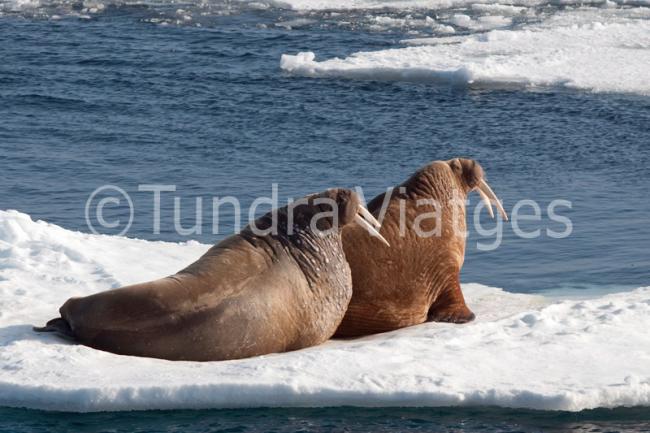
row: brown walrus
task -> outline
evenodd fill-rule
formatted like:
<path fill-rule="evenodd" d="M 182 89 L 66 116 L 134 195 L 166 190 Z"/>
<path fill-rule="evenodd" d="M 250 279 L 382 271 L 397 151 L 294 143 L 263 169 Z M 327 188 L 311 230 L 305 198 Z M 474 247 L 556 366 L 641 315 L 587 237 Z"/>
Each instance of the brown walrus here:
<path fill-rule="evenodd" d="M 346 227 L 343 232 L 343 247 L 352 271 L 353 295 L 344 318 L 336 333 L 341 338 L 389 331 L 429 321 L 463 323 L 473 320 L 475 316 L 466 305 L 460 286 L 460 271 L 464 260 L 465 242 L 465 201 L 469 192 L 478 191 L 493 217 L 490 199 L 495 202 L 504 219 L 508 218 L 497 198 L 485 181 L 482 167 L 471 159 L 453 159 L 448 161 L 435 161 L 422 168 L 391 192 L 379 195 L 369 202 L 368 209 L 382 222 L 380 232 L 390 244 L 390 250 L 375 238 L 366 236 L 354 227 Z M 381 207 L 386 199 L 385 214 Z"/>
<path fill-rule="evenodd" d="M 356 222 L 375 235 L 379 224 L 363 206 L 355 193 L 345 189 L 334 189 L 312 195 L 264 215 L 240 232 L 215 245 L 197 261 L 173 276 L 69 300 L 60 308 L 60 316 L 36 331 L 54 331 L 94 348 L 119 354 L 179 360 L 201 361 L 235 359 L 298 349 L 319 344 L 331 337 L 342 319 L 350 299 L 352 290 L 350 271 L 343 252 L 340 229 L 351 222 Z"/>

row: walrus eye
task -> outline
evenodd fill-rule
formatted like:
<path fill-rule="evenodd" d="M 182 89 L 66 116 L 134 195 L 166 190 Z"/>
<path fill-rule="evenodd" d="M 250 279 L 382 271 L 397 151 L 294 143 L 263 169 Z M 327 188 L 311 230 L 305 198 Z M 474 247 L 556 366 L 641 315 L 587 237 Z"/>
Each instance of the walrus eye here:
<path fill-rule="evenodd" d="M 385 244 L 390 247 L 390 245 L 386 239 L 377 231 L 381 226 L 380 224 L 374 217 L 363 205 L 359 204 L 357 208 L 357 212 L 354 219 L 355 222 L 366 229 L 371 235 L 377 237 Z"/>
<path fill-rule="evenodd" d="M 484 179 L 480 179 L 476 190 L 479 194 L 487 209 L 491 217 L 494 218 L 494 213 L 491 204 L 493 200 L 497 208 L 504 220 L 508 221 L 508 217 L 506 212 L 501 203 L 496 195 Z"/>

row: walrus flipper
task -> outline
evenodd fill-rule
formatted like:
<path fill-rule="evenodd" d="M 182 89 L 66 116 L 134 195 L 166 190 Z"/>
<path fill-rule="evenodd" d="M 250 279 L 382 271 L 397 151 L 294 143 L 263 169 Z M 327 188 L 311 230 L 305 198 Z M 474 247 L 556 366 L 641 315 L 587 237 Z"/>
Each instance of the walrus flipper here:
<path fill-rule="evenodd" d="M 53 332 L 62 337 L 68 339 L 75 339 L 73 332 L 68 323 L 65 319 L 61 318 L 56 318 L 47 322 L 47 324 L 43 327 L 33 327 L 34 332 Z"/>
<path fill-rule="evenodd" d="M 427 322 L 443 322 L 461 324 L 470 322 L 475 319 L 475 315 L 467 306 L 459 283 L 456 284 L 439 296 L 437 300 L 432 304 L 428 311 Z"/>

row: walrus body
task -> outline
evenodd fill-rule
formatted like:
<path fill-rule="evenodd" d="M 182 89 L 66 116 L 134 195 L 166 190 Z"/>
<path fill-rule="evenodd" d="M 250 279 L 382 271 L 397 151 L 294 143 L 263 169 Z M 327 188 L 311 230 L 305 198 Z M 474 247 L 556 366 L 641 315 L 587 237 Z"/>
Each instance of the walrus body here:
<path fill-rule="evenodd" d="M 436 161 L 422 168 L 391 192 L 377 196 L 368 205 L 368 209 L 382 224 L 380 232 L 390 244 L 390 250 L 373 238 L 365 236 L 354 226 L 346 227 L 343 232 L 343 246 L 352 271 L 353 295 L 344 318 L 335 335 L 342 338 L 389 331 L 430 321 L 464 323 L 473 320 L 475 316 L 466 305 L 460 286 L 460 271 L 464 261 L 465 243 L 465 201 L 469 191 L 478 190 L 485 202 L 483 172 L 479 164 L 472 160 L 455 159 L 448 161 Z M 490 200 L 498 200 L 491 191 Z M 382 215 L 382 204 L 386 211 Z"/>
<path fill-rule="evenodd" d="M 58 331 L 81 343 L 98 349 L 121 354 L 177 360 L 203 361 L 233 359 L 298 349 L 318 344 L 331 337 L 341 320 L 351 297 L 351 275 L 342 248 L 340 232 L 333 220 L 332 208 L 314 201 L 319 198 L 330 198 L 338 204 L 338 227 L 358 218 L 359 198 L 348 190 L 330 190 L 324 193 L 308 197 L 307 203 L 274 211 L 258 219 L 253 230 L 250 226 L 214 246 L 196 262 L 174 275 L 154 281 L 99 293 L 87 297 L 70 299 L 60 309 L 61 318 L 50 321 L 41 331 Z M 330 216 L 319 220 L 316 226 L 310 225 L 315 213 L 330 211 Z M 273 226 L 273 217 L 277 222 L 277 234 L 258 234 Z"/>

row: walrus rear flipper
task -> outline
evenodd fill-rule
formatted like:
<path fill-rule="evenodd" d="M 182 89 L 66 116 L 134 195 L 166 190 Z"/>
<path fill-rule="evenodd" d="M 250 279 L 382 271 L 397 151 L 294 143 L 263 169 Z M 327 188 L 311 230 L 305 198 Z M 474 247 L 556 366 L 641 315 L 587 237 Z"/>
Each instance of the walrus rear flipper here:
<path fill-rule="evenodd" d="M 34 332 L 55 332 L 60 336 L 67 339 L 75 339 L 73 332 L 68 323 L 65 319 L 61 318 L 56 318 L 47 322 L 47 324 L 43 327 L 33 327 Z"/>

